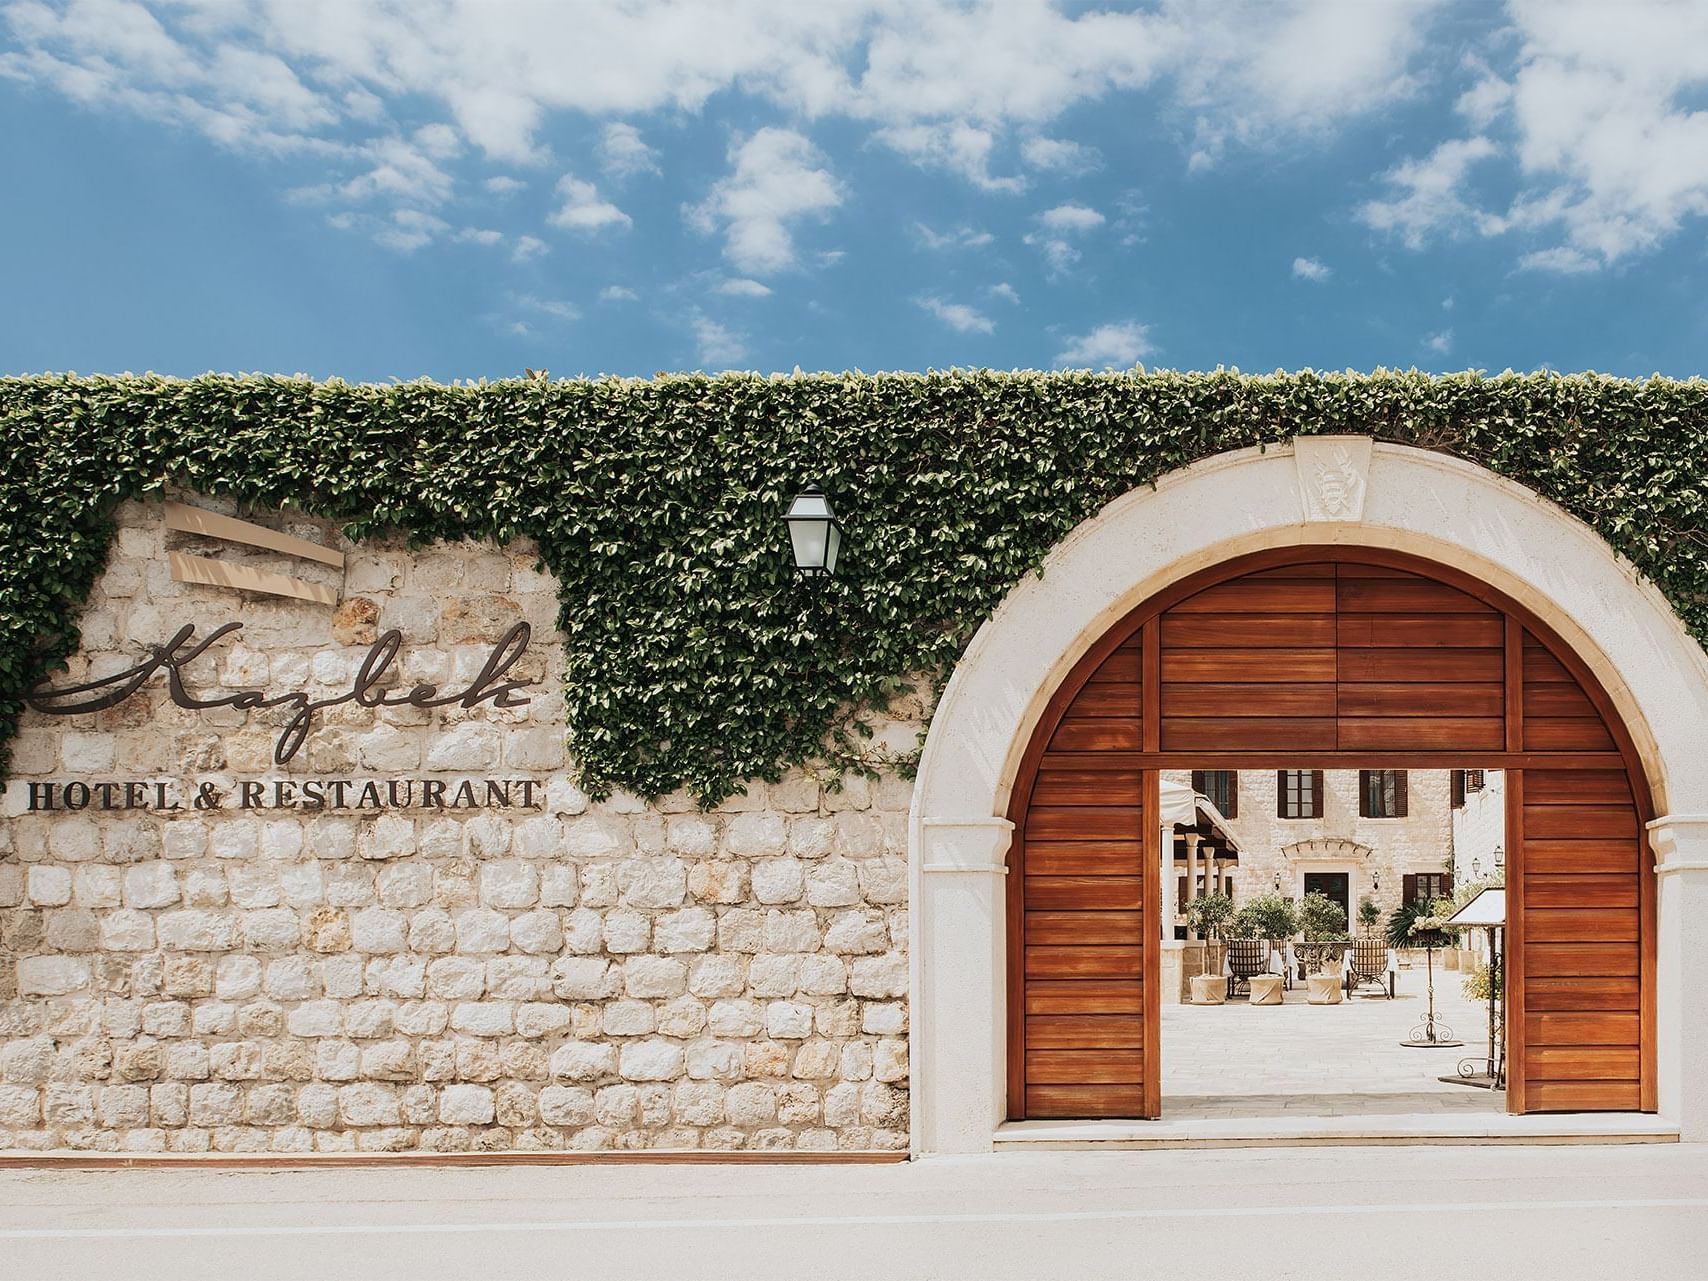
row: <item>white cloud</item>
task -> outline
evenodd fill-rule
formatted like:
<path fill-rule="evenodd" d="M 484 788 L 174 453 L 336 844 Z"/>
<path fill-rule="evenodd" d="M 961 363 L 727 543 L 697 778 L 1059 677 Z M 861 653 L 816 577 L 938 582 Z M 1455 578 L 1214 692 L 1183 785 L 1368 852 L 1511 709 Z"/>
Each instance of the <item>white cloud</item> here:
<path fill-rule="evenodd" d="M 701 367 L 728 368 L 745 359 L 748 351 L 745 338 L 739 333 L 697 311 L 689 317 L 690 328 L 695 340 L 698 360 Z"/>
<path fill-rule="evenodd" d="M 1039 221 L 1046 229 L 1056 232 L 1078 234 L 1092 230 L 1102 225 L 1105 221 L 1104 215 L 1093 209 L 1081 205 L 1064 204 L 1045 211 L 1039 215 Z"/>
<path fill-rule="evenodd" d="M 537 314 L 565 322 L 577 320 L 581 315 L 580 309 L 565 301 L 531 295 L 524 295 L 517 298 L 518 305 Z"/>
<path fill-rule="evenodd" d="M 913 234 L 923 247 L 933 250 L 960 248 L 982 248 L 994 242 L 995 236 L 986 231 L 962 224 L 945 232 L 939 233 L 923 222 L 915 222 L 912 228 Z"/>
<path fill-rule="evenodd" d="M 638 301 L 638 295 L 633 289 L 619 285 L 610 285 L 600 291 L 599 300 L 607 302 Z"/>
<path fill-rule="evenodd" d="M 411 253 L 425 246 L 438 236 L 449 230 L 449 224 L 435 216 L 419 210 L 404 209 L 395 211 L 389 225 L 383 226 L 375 232 L 374 239 L 384 247 L 403 253 Z"/>
<path fill-rule="evenodd" d="M 1708 112 L 1700 107 L 1708 88 L 1708 3 L 1643 0 L 1609 6 L 1601 0 L 1508 0 L 1510 27 L 1464 64 L 1476 80 L 1456 98 L 1455 110 L 1479 132 L 1472 138 L 1443 144 L 1424 160 L 1411 160 L 1388 175 L 1397 190 L 1393 199 L 1368 203 L 1359 213 L 1371 226 L 1395 231 L 1414 249 L 1437 233 L 1514 237 L 1527 242 L 1553 241 L 1520 251 L 1519 269 L 1581 274 L 1654 249 L 1694 220 L 1708 216 Z M 1505 178 L 1519 190 L 1504 209 L 1472 199 L 1467 190 L 1469 164 L 1498 156 L 1509 163 Z"/>
<path fill-rule="evenodd" d="M 1519 269 L 1568 274 L 1584 274 L 1599 270 L 1602 264 L 1598 259 L 1578 249 L 1568 246 L 1557 246 L 1547 249 L 1529 252 L 1520 257 L 1517 264 Z"/>
<path fill-rule="evenodd" d="M 691 224 L 704 231 L 724 230 L 725 256 L 741 270 L 755 274 L 769 274 L 791 267 L 797 258 L 791 225 L 805 217 L 822 217 L 843 202 L 842 190 L 811 141 L 796 131 L 766 127 L 731 148 L 732 173 L 717 182 L 703 202 L 686 210 Z"/>
<path fill-rule="evenodd" d="M 1451 351 L 1453 344 L 1454 334 L 1451 328 L 1427 336 L 1424 342 L 1425 348 L 1434 354 L 1445 355 Z"/>
<path fill-rule="evenodd" d="M 995 176 L 989 171 L 997 137 L 989 129 L 962 122 L 948 123 L 914 124 L 881 129 L 874 135 L 878 140 L 919 164 L 945 169 L 966 179 L 981 189 L 993 192 L 1016 193 L 1025 190 L 1025 179 L 1018 176 Z"/>
<path fill-rule="evenodd" d="M 548 247 L 544 241 L 531 235 L 524 234 L 518 236 L 512 248 L 512 260 L 521 263 L 548 252 Z"/>
<path fill-rule="evenodd" d="M 1314 258 L 1301 256 L 1294 259 L 1292 265 L 1292 274 L 1295 278 L 1318 282 L 1328 279 L 1332 274 L 1332 269 L 1322 262 Z"/>
<path fill-rule="evenodd" d="M 1101 166 L 1102 158 L 1096 148 L 1071 141 L 1042 136 L 1027 138 L 1021 145 L 1021 155 L 1026 164 L 1039 170 L 1077 175 L 1093 171 Z"/>
<path fill-rule="evenodd" d="M 599 197 L 596 186 L 566 173 L 558 182 L 556 192 L 562 199 L 562 205 L 547 219 L 552 225 L 580 232 L 595 232 L 614 227 L 629 228 L 633 220 L 615 205 Z"/>
<path fill-rule="evenodd" d="M 1013 286 L 1007 282 L 1000 282 L 988 287 L 987 292 L 992 296 L 1017 305 L 1021 302 L 1020 296 Z"/>
<path fill-rule="evenodd" d="M 624 177 L 642 173 L 658 173 L 659 169 L 654 151 L 644 140 L 638 128 L 625 122 L 614 122 L 607 125 L 602 133 L 599 150 L 601 164 L 605 171 L 619 177 Z"/>
<path fill-rule="evenodd" d="M 1135 322 L 1122 322 L 1102 325 L 1079 337 L 1071 339 L 1068 344 L 1055 358 L 1057 368 L 1128 368 L 1153 352 L 1154 348 L 1149 339 L 1149 327 Z"/>
<path fill-rule="evenodd" d="M 498 175 L 486 179 L 482 185 L 488 191 L 499 196 L 507 196 L 523 189 L 526 184 L 516 178 L 505 175 Z"/>
<path fill-rule="evenodd" d="M 937 319 L 958 332 L 994 333 L 995 322 L 967 304 L 950 302 L 936 296 L 925 296 L 915 300 L 917 304 Z"/>
<path fill-rule="evenodd" d="M 1215 163 L 1230 143 L 1258 147 L 1283 136 L 1318 134 L 1349 120 L 1367 116 L 1415 93 L 1420 83 L 1411 70 L 1414 59 L 1429 48 L 1430 22 L 1444 0 L 1300 0 L 1284 5 L 1265 0 L 1165 0 L 1161 19 L 1175 64 L 1178 103 L 1195 122 L 1194 168 Z"/>
<path fill-rule="evenodd" d="M 1436 232 L 1459 236 L 1473 230 L 1489 233 L 1499 224 L 1467 200 L 1464 189 L 1472 165 L 1496 156 L 1500 150 L 1490 139 L 1480 136 L 1441 143 L 1425 159 L 1405 161 L 1383 176 L 1392 193 L 1390 199 L 1367 201 L 1358 211 L 1358 217 L 1373 229 L 1397 233 L 1408 247 L 1419 248 Z"/>
<path fill-rule="evenodd" d="M 457 232 L 452 239 L 460 243 L 472 243 L 484 246 L 492 246 L 501 243 L 503 239 L 503 233 L 495 229 L 465 227 Z"/>
<path fill-rule="evenodd" d="M 1088 207 L 1065 203 L 1044 211 L 1037 216 L 1043 231 L 1023 236 L 1024 243 L 1037 247 L 1044 256 L 1051 275 L 1058 276 L 1069 270 L 1082 256 L 1069 238 L 1083 235 L 1103 225 L 1106 221 L 1103 214 Z"/>
<path fill-rule="evenodd" d="M 760 282 L 745 278 L 731 278 L 720 281 L 716 287 L 716 292 L 723 295 L 737 297 L 760 298 L 769 296 L 773 291 Z"/>

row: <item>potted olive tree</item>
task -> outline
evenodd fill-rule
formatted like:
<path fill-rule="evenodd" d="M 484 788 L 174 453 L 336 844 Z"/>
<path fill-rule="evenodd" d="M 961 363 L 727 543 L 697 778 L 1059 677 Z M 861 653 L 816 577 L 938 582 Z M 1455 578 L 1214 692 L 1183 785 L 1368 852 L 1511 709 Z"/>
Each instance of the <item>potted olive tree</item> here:
<path fill-rule="evenodd" d="M 1186 910 L 1188 926 L 1199 934 L 1203 942 L 1200 952 L 1200 973 L 1191 980 L 1191 998 L 1193 1004 L 1221 1004 L 1225 1002 L 1227 986 L 1222 970 L 1222 954 L 1219 940 L 1225 935 L 1234 917 L 1232 898 L 1224 894 L 1210 893 L 1192 900 Z"/>
<path fill-rule="evenodd" d="M 1271 959 L 1276 949 L 1283 949 L 1299 928 L 1298 914 L 1293 901 L 1277 893 L 1266 893 L 1250 900 L 1235 915 L 1232 928 L 1235 938 L 1261 939 L 1267 942 L 1266 957 Z M 1271 973 L 1266 975 L 1247 975 L 1247 980 L 1252 1005 L 1281 1004 L 1283 976 Z M 1241 977 L 1236 967 L 1235 978 Z"/>
<path fill-rule="evenodd" d="M 1340 905 L 1321 893 L 1312 891 L 1305 896 L 1299 911 L 1300 927 L 1304 936 L 1309 972 L 1307 976 L 1307 1000 L 1313 1004 L 1333 1004 L 1342 1001 L 1341 977 L 1337 969 L 1330 969 L 1330 961 L 1339 961 L 1346 948 L 1333 946 L 1348 942 L 1346 911 Z"/>

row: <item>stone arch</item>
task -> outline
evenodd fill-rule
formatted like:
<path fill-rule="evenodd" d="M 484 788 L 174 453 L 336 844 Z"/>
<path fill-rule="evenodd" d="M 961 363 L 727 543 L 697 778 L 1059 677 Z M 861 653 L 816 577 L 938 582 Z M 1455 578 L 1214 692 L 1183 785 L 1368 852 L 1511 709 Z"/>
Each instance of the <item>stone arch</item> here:
<path fill-rule="evenodd" d="M 1123 497 L 1067 536 L 1036 574 L 1015 588 L 975 637 L 943 694 L 922 759 L 910 822 L 913 923 L 912 1026 L 915 1148 L 924 1151 L 986 1150 L 1005 1111 L 1004 877 L 1010 795 L 1028 742 L 1054 690 L 1111 625 L 1145 600 L 1192 574 L 1258 550 L 1306 545 L 1382 548 L 1454 565 L 1522 606 L 1554 632 L 1598 681 L 1629 734 L 1656 812 L 1649 838 L 1660 858 L 1657 972 L 1659 1108 L 1688 1137 L 1708 1133 L 1708 1090 L 1690 1086 L 1682 1070 L 1694 1051 L 1708 1052 L 1708 1008 L 1683 986 L 1685 939 L 1697 906 L 1708 912 L 1708 775 L 1697 766 L 1708 746 L 1708 660 L 1662 598 L 1588 528 L 1526 489 L 1472 464 L 1430 452 L 1352 437 L 1312 439 L 1213 457 Z"/>

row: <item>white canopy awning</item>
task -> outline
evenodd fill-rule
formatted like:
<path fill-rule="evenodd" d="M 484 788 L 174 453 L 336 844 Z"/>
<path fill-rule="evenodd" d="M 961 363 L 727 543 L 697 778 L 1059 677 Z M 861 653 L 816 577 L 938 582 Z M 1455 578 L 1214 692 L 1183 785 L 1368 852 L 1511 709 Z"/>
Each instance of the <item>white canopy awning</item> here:
<path fill-rule="evenodd" d="M 1197 821 L 1197 796 L 1191 787 L 1165 780 L 1159 780 L 1160 794 L 1159 824 L 1166 826 L 1178 823 L 1190 825 Z"/>
<path fill-rule="evenodd" d="M 1505 925 L 1505 892 L 1503 887 L 1488 887 L 1483 889 L 1471 900 L 1451 916 L 1445 923 L 1450 926 L 1496 927 Z"/>

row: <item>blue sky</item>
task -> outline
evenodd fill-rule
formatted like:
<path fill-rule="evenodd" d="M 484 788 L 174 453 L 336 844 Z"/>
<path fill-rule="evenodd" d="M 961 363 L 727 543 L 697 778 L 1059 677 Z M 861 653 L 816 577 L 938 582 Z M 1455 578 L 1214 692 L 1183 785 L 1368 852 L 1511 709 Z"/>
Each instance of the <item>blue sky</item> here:
<path fill-rule="evenodd" d="M 0 0 L 0 265 L 0 347 L 4 371 L 254 370 L 371 380 L 739 368 L 1122 367 L 1598 369 L 1626 375 L 1699 373 L 1708 336 L 1708 3 L 1703 0 L 1219 0 L 1112 7 L 1037 0 L 601 0 Z"/>

